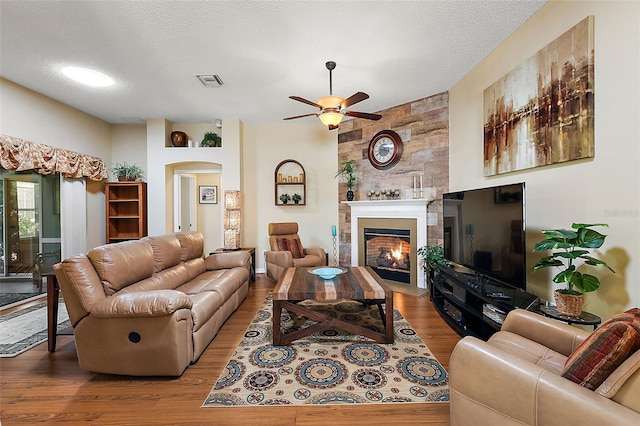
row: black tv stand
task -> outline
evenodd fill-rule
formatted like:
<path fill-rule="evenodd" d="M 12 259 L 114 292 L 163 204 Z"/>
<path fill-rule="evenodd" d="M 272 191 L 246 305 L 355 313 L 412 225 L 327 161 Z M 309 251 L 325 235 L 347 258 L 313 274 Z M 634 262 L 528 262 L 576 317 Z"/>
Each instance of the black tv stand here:
<path fill-rule="evenodd" d="M 538 298 L 534 295 L 501 281 L 466 268 L 447 265 L 439 268 L 430 278 L 430 296 L 434 305 L 444 320 L 461 336 L 471 335 L 485 340 L 501 328 L 502 323 L 508 312 L 516 308 L 520 308 L 535 311 L 538 307 Z"/>

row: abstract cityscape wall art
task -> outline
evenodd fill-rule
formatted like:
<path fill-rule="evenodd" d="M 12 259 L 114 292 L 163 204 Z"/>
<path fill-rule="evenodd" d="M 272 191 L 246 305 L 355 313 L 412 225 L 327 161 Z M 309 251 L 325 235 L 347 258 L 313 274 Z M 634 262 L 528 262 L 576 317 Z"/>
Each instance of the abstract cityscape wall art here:
<path fill-rule="evenodd" d="M 484 175 L 489 176 L 553 164 L 593 157 L 595 149 L 594 138 L 594 16 L 588 16 L 485 90 L 484 99 Z"/>

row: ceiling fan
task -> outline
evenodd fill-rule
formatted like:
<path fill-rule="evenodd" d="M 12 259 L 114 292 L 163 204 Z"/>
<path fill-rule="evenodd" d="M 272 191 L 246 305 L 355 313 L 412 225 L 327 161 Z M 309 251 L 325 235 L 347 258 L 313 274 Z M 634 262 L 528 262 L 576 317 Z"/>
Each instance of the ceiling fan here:
<path fill-rule="evenodd" d="M 332 71 L 336 66 L 336 62 L 330 61 L 325 64 L 329 72 L 330 95 L 319 98 L 317 103 L 297 96 L 291 96 L 288 98 L 319 108 L 320 112 L 306 114 L 284 118 L 284 120 L 288 120 L 311 116 L 318 116 L 322 123 L 328 126 L 329 130 L 337 129 L 339 124 L 345 115 L 347 116 L 367 119 L 372 120 L 379 120 L 382 116 L 378 114 L 367 113 L 345 110 L 350 106 L 369 98 L 367 94 L 362 92 L 358 92 L 346 99 L 332 94 Z"/>

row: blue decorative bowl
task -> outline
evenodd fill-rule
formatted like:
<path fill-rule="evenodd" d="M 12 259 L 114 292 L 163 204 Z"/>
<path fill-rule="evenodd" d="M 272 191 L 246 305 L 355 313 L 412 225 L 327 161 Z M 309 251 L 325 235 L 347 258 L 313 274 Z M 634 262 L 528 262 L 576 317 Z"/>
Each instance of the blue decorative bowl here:
<path fill-rule="evenodd" d="M 325 280 L 333 279 L 337 275 L 342 274 L 346 272 L 346 270 L 342 268 L 332 267 L 321 267 L 319 268 L 315 268 L 308 271 L 310 273 L 316 275 Z"/>

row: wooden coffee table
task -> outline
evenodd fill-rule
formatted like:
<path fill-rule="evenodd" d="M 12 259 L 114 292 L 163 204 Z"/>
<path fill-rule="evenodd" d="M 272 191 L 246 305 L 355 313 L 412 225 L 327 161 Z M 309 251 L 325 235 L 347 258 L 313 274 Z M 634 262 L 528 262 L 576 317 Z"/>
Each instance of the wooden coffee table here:
<path fill-rule="evenodd" d="M 325 280 L 308 272 L 312 268 L 306 267 L 292 267 L 285 270 L 278 281 L 273 292 L 273 345 L 287 345 L 293 341 L 331 327 L 337 328 L 372 339 L 379 343 L 394 343 L 393 316 L 393 292 L 370 267 L 359 267 L 343 268 L 348 271 L 330 280 Z M 377 332 L 371 329 L 337 319 L 321 312 L 314 311 L 297 303 L 305 300 L 326 301 L 344 300 L 342 299 L 358 301 L 369 304 L 376 304 L 379 309 L 384 329 L 384 333 Z M 281 323 L 281 313 L 283 308 L 290 312 L 300 315 L 317 322 L 315 325 L 286 334 L 282 334 Z M 384 303 L 385 309 L 381 308 Z"/>

